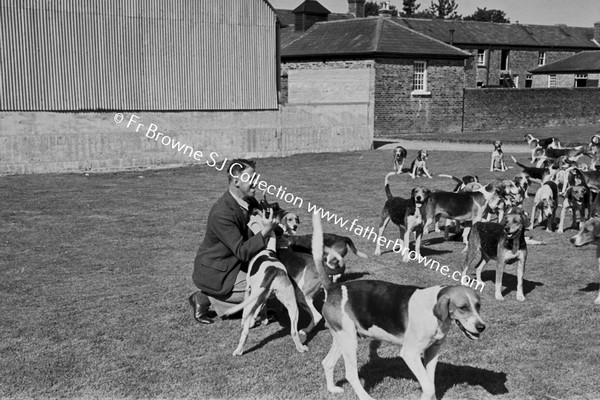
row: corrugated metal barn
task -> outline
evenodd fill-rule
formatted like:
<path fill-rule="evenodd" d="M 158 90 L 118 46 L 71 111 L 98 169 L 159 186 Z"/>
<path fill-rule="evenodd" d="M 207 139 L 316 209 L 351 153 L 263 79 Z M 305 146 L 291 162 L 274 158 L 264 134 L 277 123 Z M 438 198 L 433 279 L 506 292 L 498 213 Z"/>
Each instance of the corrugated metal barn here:
<path fill-rule="evenodd" d="M 268 2 L 261 0 L 85 0 L 0 0 L 0 111 L 20 110 L 61 111 L 90 110 L 255 110 L 278 109 L 278 78 L 277 15 Z"/>
<path fill-rule="evenodd" d="M 116 170 L 189 164 L 205 165 L 213 157 L 220 160 L 242 157 L 282 156 L 307 152 L 360 150 L 372 147 L 372 118 L 368 103 L 281 106 L 279 99 L 279 36 L 280 16 L 266 0 L 0 0 L 0 174 Z M 151 135 L 144 130 L 152 126 L 159 133 Z M 186 152 L 178 151 L 174 145 L 185 146 Z"/>

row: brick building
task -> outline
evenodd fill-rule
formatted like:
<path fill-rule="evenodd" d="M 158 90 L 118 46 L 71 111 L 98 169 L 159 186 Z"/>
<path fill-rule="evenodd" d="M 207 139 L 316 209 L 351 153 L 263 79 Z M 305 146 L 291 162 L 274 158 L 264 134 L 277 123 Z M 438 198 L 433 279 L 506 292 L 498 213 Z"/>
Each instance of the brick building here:
<path fill-rule="evenodd" d="M 436 19 L 432 20 L 399 18 L 398 23 L 471 53 L 472 57 L 466 66 L 466 75 L 465 88 L 498 86 L 522 88 L 535 87 L 546 87 L 535 81 L 528 70 L 551 63 L 585 50 L 600 50 L 600 34 L 598 24 L 594 27 L 571 27 L 564 25 L 531 25 Z"/>
<path fill-rule="evenodd" d="M 539 86 L 571 88 L 574 87 L 598 87 L 600 78 L 600 51 L 583 51 L 574 55 L 532 70 L 531 73 L 534 77 L 534 81 L 538 82 Z"/>
<path fill-rule="evenodd" d="M 539 87 L 547 87 L 546 82 L 537 81 L 529 71 L 533 69 L 565 58 L 585 50 L 600 50 L 600 22 L 593 27 L 571 27 L 564 25 L 536 25 L 493 23 L 472 21 L 429 19 L 391 18 L 397 23 L 428 36 L 459 48 L 470 53 L 472 57 L 465 66 L 466 73 L 465 88 L 478 87 L 514 87 L 518 88 Z M 282 46 L 296 39 L 315 22 L 348 19 L 364 18 L 364 0 L 348 0 L 348 13 L 340 14 L 330 13 L 314 0 L 303 2 L 295 11 L 277 10 L 289 28 L 282 29 Z M 310 24 L 299 25 L 296 21 L 305 9 L 313 11 L 319 8 L 319 18 L 314 18 Z"/>
<path fill-rule="evenodd" d="M 374 116 L 374 132 L 376 136 L 392 136 L 402 132 L 460 132 L 462 125 L 462 95 L 465 75 L 464 71 L 465 59 L 471 57 L 469 53 L 407 28 L 393 19 L 381 17 L 352 19 L 317 23 L 282 47 L 282 68 L 287 74 L 287 94 L 283 94 L 289 104 L 318 104 L 368 101 Z"/>

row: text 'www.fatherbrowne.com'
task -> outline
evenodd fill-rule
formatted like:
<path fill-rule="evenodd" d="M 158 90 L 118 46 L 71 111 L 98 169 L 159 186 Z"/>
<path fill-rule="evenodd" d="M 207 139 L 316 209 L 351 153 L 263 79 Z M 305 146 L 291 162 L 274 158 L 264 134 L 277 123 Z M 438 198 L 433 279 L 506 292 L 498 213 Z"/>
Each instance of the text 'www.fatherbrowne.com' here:
<path fill-rule="evenodd" d="M 451 273 L 449 267 L 409 249 L 408 244 L 399 239 L 392 241 L 377 233 L 373 227 L 364 227 L 358 223 L 358 219 L 354 219 L 348 227 L 348 220 L 307 201 L 306 208 L 310 214 L 319 214 L 321 218 L 351 232 L 355 235 L 369 240 L 388 250 L 391 246 L 393 251 L 402 255 L 407 255 L 409 260 L 416 261 L 426 267 L 465 285 L 483 291 L 485 284 L 456 270 Z M 139 116 L 131 114 L 126 126 L 131 129 L 144 134 L 147 138 L 188 156 L 196 161 L 203 162 L 219 171 L 223 170 L 228 160 L 226 157 L 222 162 L 220 156 L 214 151 L 209 153 L 206 160 L 202 151 L 194 148 L 159 131 L 158 126 L 152 123 L 147 125 L 141 122 Z M 288 191 L 287 187 L 272 185 L 260 179 L 260 174 L 255 173 L 251 174 L 243 173 L 238 177 L 245 182 L 253 182 L 257 188 L 261 191 L 298 208 L 304 208 L 304 200 Z M 115 113 L 114 121 L 119 124 L 125 121 L 125 116 L 121 113 Z"/>

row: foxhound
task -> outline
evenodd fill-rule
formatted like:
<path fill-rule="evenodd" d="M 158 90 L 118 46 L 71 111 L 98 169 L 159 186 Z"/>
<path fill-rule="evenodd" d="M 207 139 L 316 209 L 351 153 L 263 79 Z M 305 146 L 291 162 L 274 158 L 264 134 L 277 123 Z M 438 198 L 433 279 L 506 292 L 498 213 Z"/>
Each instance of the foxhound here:
<path fill-rule="evenodd" d="M 549 148 L 561 148 L 561 144 L 559 140 L 553 137 L 541 139 L 536 138 L 530 134 L 526 134 L 524 137 L 528 144 L 531 150 L 531 163 L 533 164 L 537 156 L 541 155 L 544 149 Z"/>
<path fill-rule="evenodd" d="M 284 211 L 286 210 L 281 209 L 276 216 L 280 220 L 279 227 L 282 229 L 284 234 L 291 235 L 296 235 L 298 228 L 300 224 L 300 220 L 297 214 L 292 212 Z"/>
<path fill-rule="evenodd" d="M 426 161 L 428 157 L 428 154 L 426 150 L 420 150 L 417 156 L 413 161 L 410 168 L 411 172 L 411 176 L 414 180 L 418 176 L 424 175 L 431 179 L 432 177 L 427 168 Z"/>
<path fill-rule="evenodd" d="M 343 259 L 349 251 L 362 258 L 369 258 L 365 253 L 357 249 L 354 243 L 350 237 L 338 235 L 330 233 L 324 233 L 324 243 L 326 256 L 324 260 L 326 265 L 331 269 L 345 268 L 345 263 Z M 307 235 L 291 236 L 284 235 L 278 242 L 278 248 L 285 247 L 297 252 L 312 254 L 312 234 Z"/>
<path fill-rule="evenodd" d="M 255 255 L 250 261 L 248 267 L 246 297 L 244 301 L 226 311 L 223 316 L 228 316 L 243 310 L 242 322 L 243 330 L 237 348 L 233 351 L 234 356 L 242 355 L 244 346 L 252 323 L 257 317 L 270 296 L 274 294 L 279 301 L 286 307 L 290 320 L 290 331 L 292 339 L 298 352 L 306 352 L 309 348 L 301 343 L 297 328 L 299 313 L 294 286 L 290 280 L 286 268 L 277 257 L 276 248 L 276 238 L 272 232 L 266 249 Z M 262 214 L 270 211 L 255 209 L 248 224 L 251 230 L 256 234 L 262 230 Z"/>
<path fill-rule="evenodd" d="M 481 272 L 489 259 L 497 261 L 495 285 L 495 299 L 500 300 L 505 300 L 501 293 L 503 272 L 506 264 L 517 262 L 517 300 L 526 301 L 523 292 L 523 277 L 527 255 L 527 247 L 524 234 L 526 222 L 524 212 L 511 212 L 505 216 L 504 224 L 489 222 L 478 222 L 473 225 L 470 236 L 463 274 L 465 276 L 470 268 L 476 267 L 477 280 L 482 281 Z"/>
<path fill-rule="evenodd" d="M 547 222 L 546 229 L 547 232 L 551 232 L 554 226 L 555 217 L 559 199 L 558 194 L 558 188 L 556 183 L 552 181 L 547 181 L 538 189 L 535 195 L 532 208 L 529 230 L 533 230 L 537 210 L 540 210 L 538 224 L 542 223 L 545 218 Z"/>
<path fill-rule="evenodd" d="M 403 172 L 402 169 L 405 161 L 407 157 L 407 151 L 404 147 L 400 146 L 397 146 L 394 150 L 393 163 L 393 167 L 396 174 L 399 174 Z"/>
<path fill-rule="evenodd" d="M 426 203 L 430 193 L 429 190 L 422 187 L 412 188 L 410 200 L 393 196 L 389 187 L 389 183 L 385 181 L 385 191 L 387 196 L 387 200 L 382 210 L 378 237 L 382 237 L 385 229 L 390 221 L 399 227 L 403 247 L 408 247 L 410 240 L 410 233 L 415 232 L 415 252 L 420 255 L 420 248 L 423 232 L 424 220 L 422 214 L 422 206 Z M 377 240 L 377 245 L 374 255 L 381 255 L 381 243 Z M 403 261 L 408 263 L 409 259 L 408 252 L 404 252 Z"/>
<path fill-rule="evenodd" d="M 567 208 L 571 208 L 572 212 L 572 228 L 578 229 L 585 220 L 586 218 L 586 209 L 588 212 L 588 216 L 590 216 L 590 192 L 586 186 L 580 185 L 569 187 L 562 205 L 561 215 L 557 232 L 559 233 L 563 233 L 564 222 L 566 215 Z M 577 216 L 578 212 L 580 216 L 579 225 L 577 225 Z"/>
<path fill-rule="evenodd" d="M 490 172 L 499 171 L 503 172 L 507 170 L 506 164 L 504 160 L 504 154 L 502 150 L 502 141 L 494 141 L 494 149 L 491 155 Z"/>
<path fill-rule="evenodd" d="M 592 218 L 584 223 L 579 232 L 575 236 L 570 239 L 571 243 L 577 247 L 580 247 L 585 245 L 590 244 L 596 245 L 596 257 L 598 261 L 599 269 L 600 273 L 600 218 Z M 594 301 L 594 303 L 600 305 L 600 289 L 597 297 Z"/>
<path fill-rule="evenodd" d="M 468 339 L 477 340 L 485 329 L 485 325 L 479 313 L 480 307 L 480 297 L 473 289 L 463 286 L 438 286 L 422 288 L 372 280 L 361 280 L 332 285 L 328 280 L 322 265 L 322 231 L 320 217 L 313 213 L 313 257 L 326 292 L 326 299 L 321 312 L 333 337 L 331 349 L 322 362 L 328 391 L 332 393 L 340 393 L 344 390 L 334 383 L 334 368 L 340 357 L 344 357 L 346 378 L 359 398 L 365 400 L 372 399 L 361 384 L 358 375 L 357 354 L 358 336 L 385 341 L 402 346 L 400 354 L 419 382 L 423 391 L 422 399 L 435 400 L 435 371 L 438 359 L 438 353 L 446 338 L 453 322 Z"/>

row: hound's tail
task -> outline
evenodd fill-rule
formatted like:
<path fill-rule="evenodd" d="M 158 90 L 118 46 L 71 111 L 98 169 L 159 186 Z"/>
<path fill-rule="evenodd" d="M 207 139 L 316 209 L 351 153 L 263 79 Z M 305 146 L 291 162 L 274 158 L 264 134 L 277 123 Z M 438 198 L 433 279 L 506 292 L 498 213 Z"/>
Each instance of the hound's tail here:
<path fill-rule="evenodd" d="M 236 313 L 240 311 L 249 304 L 255 301 L 260 296 L 265 292 L 266 288 L 267 287 L 261 287 L 249 296 L 245 298 L 245 300 L 241 303 L 234 306 L 227 310 L 223 315 L 224 316 L 228 316 Z"/>
<path fill-rule="evenodd" d="M 322 285 L 326 292 L 327 292 L 332 285 L 331 281 L 323 266 L 323 233 L 320 216 L 313 212 L 312 221 L 313 225 L 312 246 L 312 253 L 314 262 Z"/>
<path fill-rule="evenodd" d="M 454 180 L 458 183 L 463 183 L 461 179 L 455 176 L 444 174 L 438 174 L 439 177 L 449 178 Z"/>
<path fill-rule="evenodd" d="M 530 168 L 526 166 L 517 161 L 515 157 L 511 155 L 511 159 L 519 166 L 524 169 Z"/>
<path fill-rule="evenodd" d="M 394 198 L 390 190 L 389 185 L 389 178 L 394 175 L 396 175 L 396 173 L 395 172 L 391 172 L 386 175 L 384 183 L 385 187 L 385 191 L 388 199 Z"/>

